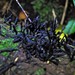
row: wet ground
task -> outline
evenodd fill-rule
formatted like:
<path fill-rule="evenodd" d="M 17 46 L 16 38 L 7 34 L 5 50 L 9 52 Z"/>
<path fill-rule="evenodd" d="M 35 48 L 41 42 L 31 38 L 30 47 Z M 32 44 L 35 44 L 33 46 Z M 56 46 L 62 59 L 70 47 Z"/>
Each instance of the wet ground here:
<path fill-rule="evenodd" d="M 50 64 L 45 63 L 47 62 L 43 62 L 36 58 L 32 58 L 32 60 L 28 61 L 25 59 L 25 53 L 22 52 L 22 50 L 18 51 L 20 52 L 13 53 L 17 55 L 14 57 L 19 57 L 19 63 L 18 61 L 17 66 L 15 66 L 7 71 L 5 75 L 35 75 L 35 71 L 36 72 L 39 68 L 40 71 L 41 67 L 43 70 L 45 67 L 46 71 L 45 69 L 45 74 L 43 74 L 43 75 L 75 75 L 75 61 L 71 62 L 69 62 L 69 61 L 66 57 L 60 58 L 60 62 L 58 66 L 54 64 L 51 62 L 50 63 Z M 42 74 L 36 74 L 37 75 L 42 75 Z"/>
<path fill-rule="evenodd" d="M 18 56 L 20 61 L 20 62 L 17 63 L 17 66 L 16 66 L 12 68 L 7 72 L 6 73 L 5 75 L 34 75 L 36 70 L 37 70 L 41 68 L 46 68 L 46 73 L 43 75 L 75 75 L 75 61 L 71 62 L 68 62 L 68 60 L 64 58 L 60 58 L 60 62 L 61 62 L 58 66 L 50 62 L 50 64 L 48 64 L 45 62 L 40 61 L 39 59 L 33 58 L 33 60 L 32 61 L 27 63 L 25 60 L 25 55 L 22 51 L 22 50 L 19 52 L 18 53 L 16 56 Z M 75 15 L 74 11 L 75 12 L 74 8 L 75 10 L 75 8 L 72 7 L 74 6 L 71 6 L 68 11 L 68 14 L 66 18 L 67 21 L 64 22 L 66 23 L 70 18 L 70 15 L 73 19 Z M 0 60 L 4 59 L 1 55 L 0 57 Z M 64 3 L 63 6 L 61 1 L 60 4 L 62 6 L 64 7 Z M 0 36 L 0 39 L 4 39 L 4 38 Z M 14 52 L 13 54 L 15 54 Z"/>

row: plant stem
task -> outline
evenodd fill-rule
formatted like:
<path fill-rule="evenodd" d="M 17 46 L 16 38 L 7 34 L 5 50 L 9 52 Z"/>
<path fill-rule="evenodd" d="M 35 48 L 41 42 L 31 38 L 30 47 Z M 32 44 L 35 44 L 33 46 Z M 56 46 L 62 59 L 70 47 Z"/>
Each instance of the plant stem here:
<path fill-rule="evenodd" d="M 60 24 L 61 25 L 63 25 L 66 14 L 67 8 L 68 8 L 68 4 L 69 0 L 66 0 L 65 3 L 65 4 L 62 17 Z"/>
<path fill-rule="evenodd" d="M 30 18 L 28 18 L 28 15 L 27 16 L 26 12 L 21 5 L 18 0 L 16 0 L 17 3 L 26 16 L 27 17 L 30 23 L 31 22 L 32 22 Z"/>

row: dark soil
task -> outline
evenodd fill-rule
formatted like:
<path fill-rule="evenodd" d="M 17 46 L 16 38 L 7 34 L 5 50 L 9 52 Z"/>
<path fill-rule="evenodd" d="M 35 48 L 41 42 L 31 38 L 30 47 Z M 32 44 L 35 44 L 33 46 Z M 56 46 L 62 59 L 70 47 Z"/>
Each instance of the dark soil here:
<path fill-rule="evenodd" d="M 69 62 L 68 64 L 68 60 L 63 58 L 62 59 L 60 58 L 61 63 L 57 66 L 54 64 L 50 62 L 50 64 L 48 64 L 45 62 L 43 62 L 35 58 L 32 58 L 35 60 L 31 60 L 33 61 L 27 63 L 25 60 L 25 55 L 22 50 L 19 52 L 18 53 L 16 56 L 19 56 L 20 60 L 19 58 L 20 62 L 18 62 L 16 67 L 14 67 L 10 70 L 8 72 L 7 71 L 5 75 L 34 75 L 34 74 L 36 70 L 42 68 L 40 67 L 48 69 L 46 70 L 46 74 L 44 75 L 75 75 L 75 61 L 73 62 Z M 69 20 L 72 18 L 73 19 L 75 19 L 75 9 L 74 11 L 75 8 L 71 2 L 70 1 L 69 6 L 67 12 L 67 13 L 64 24 L 66 24 L 68 21 Z M 3 6 L 4 3 L 5 5 L 6 0 L 0 0 L 0 10 Z M 58 1 L 59 5 L 60 6 L 64 7 L 64 3 L 62 2 L 65 0 L 59 0 L 61 1 L 57 0 L 55 1 Z M 32 15 L 33 13 L 33 9 L 31 9 L 31 4 L 29 7 L 27 6 L 28 7 L 27 9 Z M 4 39 L 4 38 L 0 36 L 0 39 Z M 3 57 L 0 57 L 0 60 L 3 60 L 1 58 Z M 58 16 L 60 20 L 60 18 L 62 17 Z M 18 10 L 17 11 L 18 13 Z"/>

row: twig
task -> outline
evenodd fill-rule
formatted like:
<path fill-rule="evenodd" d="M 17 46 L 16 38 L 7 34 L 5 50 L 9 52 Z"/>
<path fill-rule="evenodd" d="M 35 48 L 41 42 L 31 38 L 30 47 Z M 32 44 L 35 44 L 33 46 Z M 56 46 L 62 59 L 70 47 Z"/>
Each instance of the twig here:
<path fill-rule="evenodd" d="M 11 0 L 9 4 L 9 2 L 5 2 L 7 3 L 3 6 L 2 11 L 2 15 L 3 15 L 7 12 L 8 12 L 11 6 L 12 0 Z"/>
<path fill-rule="evenodd" d="M 8 2 L 6 2 L 2 9 L 2 15 L 4 15 L 7 10 L 8 6 Z"/>
<path fill-rule="evenodd" d="M 63 12 L 62 18 L 60 24 L 61 25 L 63 25 L 65 19 L 66 13 L 68 6 L 68 2 L 70 1 L 66 0 L 65 2 L 65 6 Z"/>
<path fill-rule="evenodd" d="M 55 20 L 56 18 L 56 24 L 58 24 L 58 22 L 56 14 L 54 9 L 52 9 L 52 13 Z"/>
<path fill-rule="evenodd" d="M 13 11 L 10 9 L 9 9 L 12 14 L 16 17 L 18 17 L 14 11 L 13 9 Z"/>
<path fill-rule="evenodd" d="M 52 13 L 55 20 L 56 17 L 55 10 L 53 9 L 52 8 Z"/>
<path fill-rule="evenodd" d="M 27 14 L 26 13 L 26 12 L 21 5 L 18 0 L 16 0 L 17 3 L 21 9 L 28 19 L 30 23 L 31 22 L 32 22 L 30 18 L 29 19 Z"/>
<path fill-rule="evenodd" d="M 7 12 L 8 12 L 11 6 L 11 4 L 13 0 L 11 0 L 7 8 Z"/>
<path fill-rule="evenodd" d="M 0 53 L 6 52 L 10 52 L 17 51 L 19 49 L 15 49 L 12 48 L 8 49 L 0 50 Z"/>

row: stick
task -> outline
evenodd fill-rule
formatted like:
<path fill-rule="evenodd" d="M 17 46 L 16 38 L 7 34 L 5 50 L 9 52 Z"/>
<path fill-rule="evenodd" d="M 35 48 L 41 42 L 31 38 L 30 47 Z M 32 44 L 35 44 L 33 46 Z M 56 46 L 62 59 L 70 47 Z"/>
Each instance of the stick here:
<path fill-rule="evenodd" d="M 30 23 L 31 22 L 32 22 L 30 18 L 28 18 L 28 15 L 27 16 L 26 12 L 21 5 L 18 0 L 16 0 L 17 3 L 26 16 L 27 17 Z"/>
<path fill-rule="evenodd" d="M 65 2 L 65 6 L 63 12 L 62 18 L 60 24 L 61 25 L 63 25 L 65 19 L 66 13 L 68 6 L 68 2 L 70 1 L 66 0 Z"/>
<path fill-rule="evenodd" d="M 58 24 L 58 22 L 56 14 L 54 9 L 52 9 L 52 13 L 55 21 L 56 18 L 56 24 Z"/>

